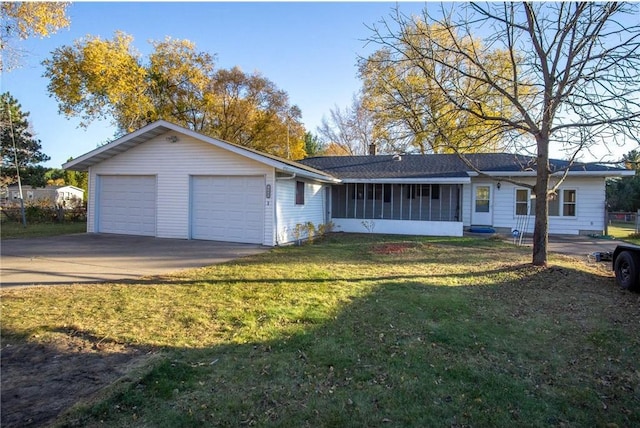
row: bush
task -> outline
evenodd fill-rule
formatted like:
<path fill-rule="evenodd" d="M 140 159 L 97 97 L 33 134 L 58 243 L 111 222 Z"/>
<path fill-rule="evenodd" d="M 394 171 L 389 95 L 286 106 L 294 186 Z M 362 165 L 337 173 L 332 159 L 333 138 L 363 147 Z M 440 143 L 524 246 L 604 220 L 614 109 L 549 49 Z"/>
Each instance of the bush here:
<path fill-rule="evenodd" d="M 86 221 L 86 207 L 80 206 L 66 210 L 61 207 L 52 206 L 35 202 L 37 203 L 29 203 L 25 205 L 25 215 L 27 223 L 51 223 L 74 222 L 81 222 Z M 17 222 L 22 222 L 22 211 L 19 205 L 2 206 L 2 221 Z"/>

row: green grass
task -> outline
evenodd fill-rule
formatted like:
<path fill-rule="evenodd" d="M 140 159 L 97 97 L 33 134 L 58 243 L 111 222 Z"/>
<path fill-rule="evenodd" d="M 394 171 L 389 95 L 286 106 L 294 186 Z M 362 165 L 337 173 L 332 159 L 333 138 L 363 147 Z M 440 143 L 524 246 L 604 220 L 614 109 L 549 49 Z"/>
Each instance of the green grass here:
<path fill-rule="evenodd" d="M 21 223 L 9 221 L 3 221 L 0 225 L 0 237 L 3 239 L 40 237 L 60 235 L 75 233 L 82 233 L 86 232 L 86 222 L 45 223 L 27 223 L 26 229 Z"/>
<path fill-rule="evenodd" d="M 624 223 L 613 223 L 608 226 L 608 234 L 614 238 L 619 239 L 639 245 L 640 245 L 640 236 L 636 232 L 634 224 Z"/>
<path fill-rule="evenodd" d="M 557 256 L 551 258 L 553 267 L 545 269 L 529 266 L 530 253 L 492 239 L 379 237 L 339 234 L 310 246 L 278 248 L 261 255 L 132 284 L 79 285 L 2 291 L 2 343 L 47 342 L 61 336 L 79 334 L 159 352 L 162 358 L 149 366 L 146 373 L 96 403 L 78 408 L 61 423 L 73 426 L 292 426 L 498 426 L 636 426 L 640 424 L 640 333 L 637 295 L 618 290 L 607 268 Z"/>

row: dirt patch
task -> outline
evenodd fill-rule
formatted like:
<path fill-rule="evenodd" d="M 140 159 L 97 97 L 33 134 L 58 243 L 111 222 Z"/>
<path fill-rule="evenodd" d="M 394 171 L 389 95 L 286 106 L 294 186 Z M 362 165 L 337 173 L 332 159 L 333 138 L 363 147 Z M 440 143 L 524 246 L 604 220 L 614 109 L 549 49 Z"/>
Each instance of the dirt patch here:
<path fill-rule="evenodd" d="M 388 242 L 386 243 L 382 243 L 376 244 L 372 246 L 371 251 L 376 254 L 384 255 L 393 254 L 401 254 L 413 249 L 420 247 L 421 244 L 414 242 Z"/>
<path fill-rule="evenodd" d="M 0 426 L 5 427 L 22 427 L 45 426 L 51 423 L 66 410 L 80 401 L 90 400 L 101 390 L 123 376 L 151 356 L 149 351 L 78 334 L 72 331 L 56 333 L 53 338 L 37 342 L 3 343 L 0 359 L 1 377 L 1 411 Z"/>

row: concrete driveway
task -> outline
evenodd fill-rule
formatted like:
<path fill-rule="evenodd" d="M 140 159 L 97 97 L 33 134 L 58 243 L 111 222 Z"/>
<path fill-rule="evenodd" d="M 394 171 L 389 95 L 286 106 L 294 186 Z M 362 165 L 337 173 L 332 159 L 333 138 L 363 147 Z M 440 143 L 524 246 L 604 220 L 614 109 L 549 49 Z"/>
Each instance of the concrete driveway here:
<path fill-rule="evenodd" d="M 595 238 L 583 235 L 549 235 L 548 251 L 578 257 L 583 257 L 589 260 L 593 258 L 592 254 L 596 252 L 612 252 L 621 241 L 610 239 Z M 532 248 L 532 240 L 530 235 L 527 235 L 523 243 L 524 246 Z M 505 240 L 513 242 L 512 238 L 506 237 Z"/>
<path fill-rule="evenodd" d="M 214 264 L 266 251 L 269 248 L 258 245 L 207 241 L 187 240 L 103 234 L 76 234 L 43 238 L 2 240 L 0 252 L 1 256 L 0 281 L 2 287 L 33 285 L 42 285 L 88 283 L 136 279 L 145 276 L 164 274 L 175 271 Z"/>

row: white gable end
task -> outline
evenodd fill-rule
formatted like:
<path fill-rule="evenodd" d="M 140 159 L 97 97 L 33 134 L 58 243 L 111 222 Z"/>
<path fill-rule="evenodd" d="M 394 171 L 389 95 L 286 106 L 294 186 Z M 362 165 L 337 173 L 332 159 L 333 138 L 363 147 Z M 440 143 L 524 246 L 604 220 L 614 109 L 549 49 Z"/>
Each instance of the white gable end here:
<path fill-rule="evenodd" d="M 223 149 L 189 136 L 171 131 L 165 134 L 159 135 L 124 152 L 98 163 L 90 168 L 90 194 L 98 195 L 97 186 L 102 176 L 127 175 L 155 176 L 157 188 L 156 225 L 156 237 L 190 239 L 190 181 L 192 176 L 264 176 L 264 183 L 274 185 L 274 168 L 259 162 Z M 265 196 L 264 205 L 264 238 L 262 244 L 273 245 L 273 205 Z M 99 232 L 96 216 L 99 212 L 96 205 L 100 203 L 99 196 L 89 202 L 88 227 L 89 232 Z M 173 140 L 172 136 L 177 136 L 177 141 Z"/>

